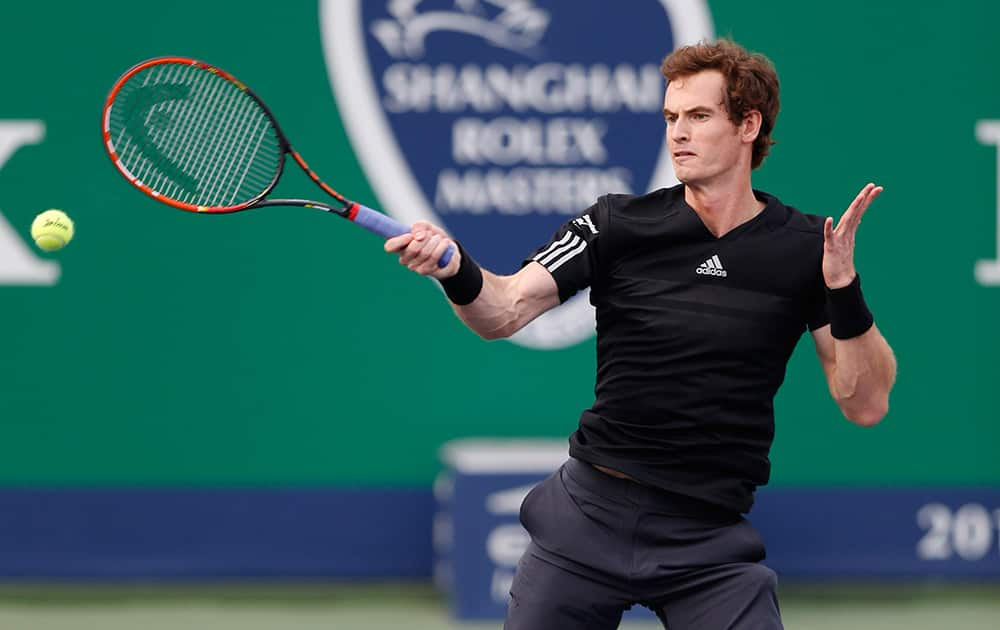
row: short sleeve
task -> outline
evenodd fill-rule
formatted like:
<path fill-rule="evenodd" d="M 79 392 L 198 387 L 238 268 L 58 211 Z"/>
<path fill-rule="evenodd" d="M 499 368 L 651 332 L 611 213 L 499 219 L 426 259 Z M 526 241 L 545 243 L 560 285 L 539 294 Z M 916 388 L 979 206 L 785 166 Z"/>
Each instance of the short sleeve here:
<path fill-rule="evenodd" d="M 809 331 L 814 331 L 830 323 L 830 320 L 827 308 L 826 287 L 821 268 L 818 268 L 813 281 L 809 296 L 809 302 L 807 306 L 807 323 Z"/>
<path fill-rule="evenodd" d="M 598 258 L 598 241 L 605 226 L 601 218 L 601 203 L 598 202 L 579 215 L 563 224 L 546 244 L 536 250 L 522 262 L 522 267 L 534 261 L 546 268 L 556 281 L 561 302 L 565 302 L 577 292 L 591 285 L 597 268 Z"/>

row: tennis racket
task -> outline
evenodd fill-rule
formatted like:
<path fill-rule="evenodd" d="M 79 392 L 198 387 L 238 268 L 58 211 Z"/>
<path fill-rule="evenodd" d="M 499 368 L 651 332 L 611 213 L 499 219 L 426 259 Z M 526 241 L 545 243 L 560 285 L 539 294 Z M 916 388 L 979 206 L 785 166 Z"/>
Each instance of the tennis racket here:
<path fill-rule="evenodd" d="M 212 214 L 230 213 L 268 206 L 302 206 L 331 212 L 387 239 L 410 232 L 409 227 L 383 214 L 347 199 L 320 179 L 291 146 L 270 110 L 247 86 L 228 73 L 201 61 L 180 57 L 162 57 L 144 61 L 130 68 L 116 81 L 105 102 L 102 119 L 104 145 L 117 170 L 135 187 L 157 200 L 184 211 Z M 336 201 L 335 205 L 303 199 L 268 199 L 282 174 L 286 155 L 290 155 L 312 181 Z M 454 244 L 439 259 L 438 266 L 445 267 L 454 255 Z"/>

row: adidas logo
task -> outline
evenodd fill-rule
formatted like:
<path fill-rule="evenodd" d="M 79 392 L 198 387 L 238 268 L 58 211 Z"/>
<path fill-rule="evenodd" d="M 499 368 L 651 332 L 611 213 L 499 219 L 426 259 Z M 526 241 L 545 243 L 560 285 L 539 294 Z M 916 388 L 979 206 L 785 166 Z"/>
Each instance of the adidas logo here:
<path fill-rule="evenodd" d="M 725 277 L 728 275 L 726 271 L 723 267 L 718 255 L 714 255 L 696 268 L 696 273 L 702 275 L 708 275 L 712 276 Z"/>

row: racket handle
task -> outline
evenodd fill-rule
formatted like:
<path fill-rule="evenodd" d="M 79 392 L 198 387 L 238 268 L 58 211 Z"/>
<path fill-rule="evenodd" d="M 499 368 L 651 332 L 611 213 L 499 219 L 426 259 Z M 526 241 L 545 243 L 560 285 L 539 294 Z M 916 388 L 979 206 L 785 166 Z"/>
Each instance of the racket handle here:
<path fill-rule="evenodd" d="M 378 212 L 360 204 L 355 204 L 348 218 L 360 226 L 387 239 L 411 232 L 409 227 L 382 213 Z M 438 261 L 438 266 L 442 268 L 446 267 L 454 255 L 455 247 L 452 243 Z"/>

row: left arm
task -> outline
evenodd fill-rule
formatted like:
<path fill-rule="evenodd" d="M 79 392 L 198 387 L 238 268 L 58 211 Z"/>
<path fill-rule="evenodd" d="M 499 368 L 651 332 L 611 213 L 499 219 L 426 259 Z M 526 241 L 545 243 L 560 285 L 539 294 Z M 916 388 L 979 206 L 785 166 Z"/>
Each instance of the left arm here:
<path fill-rule="evenodd" d="M 874 323 L 868 331 L 854 338 L 843 340 L 833 338 L 828 325 L 818 329 L 812 333 L 818 355 L 827 379 L 830 392 L 846 418 L 860 426 L 871 426 L 878 423 L 887 413 L 889 405 L 889 393 L 894 383 L 896 374 L 896 361 L 892 350 Z"/>
<path fill-rule="evenodd" d="M 879 422 L 888 411 L 890 391 L 894 383 L 896 374 L 896 361 L 891 348 L 871 319 L 858 291 L 858 304 L 853 304 L 851 298 L 840 297 L 842 308 L 830 310 L 831 325 L 822 327 L 812 332 L 819 358 L 825 373 L 831 394 L 847 419 L 862 426 L 871 426 Z M 827 218 L 824 227 L 824 251 L 822 267 L 826 287 L 833 292 L 850 287 L 857 277 L 853 259 L 856 230 L 863 215 L 872 201 L 882 192 L 882 188 L 869 183 L 861 191 L 841 218 L 834 230 L 832 218 Z M 870 326 L 860 331 L 855 330 L 865 315 Z"/>

